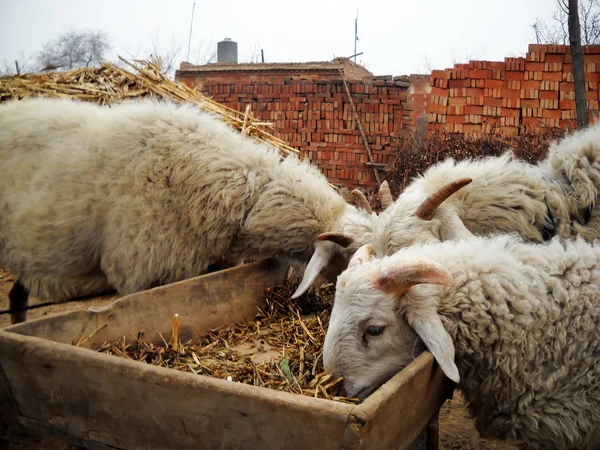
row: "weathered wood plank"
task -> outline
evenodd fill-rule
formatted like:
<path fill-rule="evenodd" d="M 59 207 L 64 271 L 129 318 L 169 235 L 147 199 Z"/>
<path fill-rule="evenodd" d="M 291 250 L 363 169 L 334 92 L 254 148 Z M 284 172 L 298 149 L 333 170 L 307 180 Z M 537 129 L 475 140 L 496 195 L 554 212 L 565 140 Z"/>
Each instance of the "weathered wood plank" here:
<path fill-rule="evenodd" d="M 215 327 L 254 318 L 257 305 L 262 305 L 262 291 L 285 277 L 286 268 L 273 260 L 230 269 L 122 298 L 97 311 L 79 311 L 31 321 L 0 330 L 0 372 L 5 374 L 5 388 L 14 398 L 20 421 L 42 431 L 67 435 L 79 444 L 97 448 L 260 449 L 389 449 L 406 448 L 422 433 L 427 435 L 427 422 L 434 417 L 445 398 L 447 381 L 429 353 L 424 353 L 360 405 L 356 406 L 281 392 L 148 365 L 70 345 L 71 340 L 86 336 L 100 325 L 108 324 L 87 343 L 93 348 L 105 341 L 144 331 L 146 340 L 159 340 L 157 331 L 169 337 L 173 313 L 180 314 L 180 335 L 182 340 L 194 339 Z M 426 435 L 415 443 L 430 442 Z"/>
<path fill-rule="evenodd" d="M 350 419 L 361 428 L 361 435 L 365 445 L 360 448 L 372 450 L 387 448 L 406 449 L 417 437 L 439 410 L 445 399 L 449 397 L 453 389 L 452 383 L 445 376 L 429 352 L 425 351 L 420 355 L 408 366 L 381 387 L 360 405 L 356 406 Z"/>
<path fill-rule="evenodd" d="M 65 343 L 87 336 L 101 325 L 107 325 L 92 337 L 84 346 L 94 348 L 105 342 L 142 333 L 143 339 L 161 343 L 159 333 L 169 337 L 171 332 L 172 316 L 179 313 L 180 337 L 182 341 L 199 338 L 211 329 L 232 323 L 253 320 L 257 306 L 265 304 L 262 295 L 264 289 L 282 280 L 287 272 L 286 266 L 273 260 L 267 260 L 221 271 L 133 294 L 114 301 L 97 311 L 75 311 L 38 319 L 7 327 L 2 330 Z"/>
<path fill-rule="evenodd" d="M 145 364 L 87 350 L 16 334 L 11 341 L 0 341 L 0 358 L 23 417 L 47 423 L 51 426 L 102 444 L 121 448 L 236 449 L 256 448 L 271 449 L 337 448 L 353 406 L 200 376 Z"/>
<path fill-rule="evenodd" d="M 67 434 L 64 430 L 55 428 L 45 423 L 22 417 L 18 417 L 18 422 L 26 428 L 34 429 L 44 434 L 64 439 L 70 444 L 79 448 L 87 450 L 114 450 L 116 447 L 107 446 L 98 442 L 88 440 L 74 434 Z"/>

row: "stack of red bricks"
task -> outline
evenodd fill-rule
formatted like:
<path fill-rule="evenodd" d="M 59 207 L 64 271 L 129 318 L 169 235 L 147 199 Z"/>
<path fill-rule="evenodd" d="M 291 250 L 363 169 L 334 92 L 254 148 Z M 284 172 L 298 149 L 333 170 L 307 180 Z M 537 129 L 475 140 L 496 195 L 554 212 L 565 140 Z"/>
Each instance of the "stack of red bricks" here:
<path fill-rule="evenodd" d="M 570 48 L 563 45 L 537 45 L 531 44 L 525 58 L 505 58 L 505 62 L 471 61 L 467 64 L 456 64 L 453 69 L 433 71 L 430 81 L 432 87 L 429 114 L 429 129 L 478 134 L 495 129 L 504 135 L 517 135 L 522 126 L 536 131 L 544 127 L 576 128 L 575 99 Z M 584 46 L 588 106 L 591 120 L 598 114 L 598 90 L 600 78 L 600 45 Z"/>
<path fill-rule="evenodd" d="M 370 186 L 374 184 L 373 169 L 367 165 L 369 158 L 347 94 L 341 79 L 303 79 L 299 77 L 271 75 L 222 75 L 214 78 L 204 78 L 198 87 L 214 100 L 239 111 L 244 111 L 248 103 L 256 117 L 274 124 L 273 134 L 301 151 L 303 159 L 307 158 L 317 165 L 332 183 L 338 183 L 348 187 Z M 387 79 L 351 80 L 347 83 L 370 149 L 374 156 L 374 163 L 386 164 L 397 148 L 392 136 L 403 128 L 411 125 L 413 119 L 408 103 L 408 82 L 385 77 Z"/>

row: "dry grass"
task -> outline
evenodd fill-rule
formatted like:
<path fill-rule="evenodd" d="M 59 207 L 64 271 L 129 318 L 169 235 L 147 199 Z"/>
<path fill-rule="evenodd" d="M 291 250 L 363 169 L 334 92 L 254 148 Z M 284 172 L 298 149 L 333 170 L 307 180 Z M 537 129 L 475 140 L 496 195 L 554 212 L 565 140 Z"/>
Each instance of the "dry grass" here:
<path fill-rule="evenodd" d="M 351 399 L 339 395 L 342 377 L 336 379 L 323 371 L 322 348 L 334 298 L 335 286 L 331 284 L 309 291 L 294 302 L 290 298 L 298 284 L 286 281 L 265 291 L 266 306 L 258 311 L 254 321 L 213 330 L 197 342 L 181 343 L 177 340 L 169 344 L 163 336 L 163 345 L 156 345 L 141 341 L 138 335 L 131 344 L 124 338 L 114 342 L 104 344 L 98 351 L 154 365 L 272 389 L 348 403 L 357 403 L 358 399 Z"/>
<path fill-rule="evenodd" d="M 279 149 L 283 156 L 299 153 L 297 149 L 291 147 L 281 140 L 271 135 L 266 129 L 273 128 L 271 123 L 262 122 L 253 116 L 249 108 L 243 113 L 227 107 L 206 97 L 199 91 L 162 75 L 159 70 L 160 64 L 159 60 L 147 61 L 134 60 L 130 61 L 120 58 L 132 71 L 126 70 L 111 63 L 103 63 L 101 67 L 75 69 L 70 71 L 39 74 L 28 74 L 0 79 L 0 102 L 37 96 L 70 98 L 102 104 L 111 104 L 130 99 L 147 97 L 166 98 L 179 102 L 195 104 L 220 116 L 224 121 L 237 130 L 260 141 L 269 143 Z"/>

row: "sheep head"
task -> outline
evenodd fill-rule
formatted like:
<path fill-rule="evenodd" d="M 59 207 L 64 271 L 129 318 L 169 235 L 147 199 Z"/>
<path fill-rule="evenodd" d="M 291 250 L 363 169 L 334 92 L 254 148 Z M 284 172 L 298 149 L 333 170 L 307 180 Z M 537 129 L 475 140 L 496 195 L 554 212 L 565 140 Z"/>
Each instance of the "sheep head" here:
<path fill-rule="evenodd" d="M 352 197 L 359 209 L 349 206 L 345 214 L 337 224 L 333 226 L 334 231 L 323 233 L 318 236 L 314 245 L 314 252 L 307 266 L 302 281 L 291 298 L 295 299 L 302 295 L 317 278 L 321 274 L 331 282 L 335 282 L 338 276 L 347 266 L 350 259 L 357 249 L 363 245 L 371 242 L 374 224 L 378 216 L 373 211 L 365 195 L 360 190 L 356 189 L 352 192 Z M 385 180 L 380 186 L 379 194 L 383 199 L 382 204 L 389 206 L 393 200 L 388 184 Z"/>
<path fill-rule="evenodd" d="M 335 301 L 325 341 L 323 354 L 325 369 L 336 376 L 344 376 L 344 387 L 348 396 L 364 399 L 400 370 L 410 363 L 425 345 L 435 357 L 445 374 L 455 382 L 459 381 L 458 370 L 454 362 L 454 346 L 451 338 L 444 328 L 438 314 L 434 291 L 442 288 L 430 285 L 453 286 L 454 280 L 451 274 L 444 266 L 431 260 L 404 258 L 400 254 L 376 260 L 373 245 L 367 244 L 359 249 L 352 258 L 347 269 L 338 279 Z M 426 296 L 421 295 L 417 302 L 411 295 L 411 288 L 416 285 L 429 285 L 416 287 L 430 290 Z"/>
<path fill-rule="evenodd" d="M 333 230 L 319 235 L 314 243 L 314 251 L 307 265 L 301 282 L 291 298 L 295 299 L 302 295 L 312 284 L 321 273 L 329 282 L 335 282 L 338 276 L 348 266 L 348 262 L 357 249 L 367 243 L 371 242 L 374 221 L 377 217 L 358 210 L 348 204 L 347 212 L 338 223 L 333 225 Z"/>
<path fill-rule="evenodd" d="M 390 255 L 402 248 L 423 242 L 453 240 L 471 236 L 469 232 L 458 215 L 457 208 L 445 202 L 448 198 L 461 189 L 472 182 L 472 178 L 461 178 L 445 185 L 430 195 L 425 194 L 409 187 L 395 202 L 380 215 L 375 225 L 373 237 L 373 243 L 379 255 Z"/>

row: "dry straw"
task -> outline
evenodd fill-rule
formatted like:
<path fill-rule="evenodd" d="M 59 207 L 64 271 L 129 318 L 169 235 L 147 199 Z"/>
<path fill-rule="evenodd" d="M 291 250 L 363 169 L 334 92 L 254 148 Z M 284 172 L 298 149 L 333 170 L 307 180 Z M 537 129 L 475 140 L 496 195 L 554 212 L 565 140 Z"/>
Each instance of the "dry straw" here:
<path fill-rule="evenodd" d="M 339 395 L 342 380 L 324 372 L 322 357 L 323 344 L 333 302 L 335 288 L 333 284 L 325 285 L 318 289 L 311 290 L 294 302 L 289 298 L 298 284 L 286 281 L 265 291 L 265 306 L 259 310 L 254 320 L 213 330 L 196 342 L 179 343 L 178 338 L 178 315 L 173 319 L 173 335 L 169 344 L 161 334 L 162 342 L 158 345 L 140 340 L 139 335 L 104 343 L 97 351 L 149 364 L 272 389 L 348 403 L 357 403 L 356 399 L 347 398 Z"/>
<path fill-rule="evenodd" d="M 76 69 L 64 72 L 56 72 L 41 74 L 28 74 L 0 79 L 0 102 L 36 96 L 53 97 L 65 97 L 104 104 L 111 104 L 125 100 L 144 97 L 167 98 L 178 102 L 194 104 L 219 116 L 227 123 L 238 131 L 254 138 L 259 141 L 266 142 L 278 148 L 282 155 L 297 154 L 298 150 L 264 130 L 267 128 L 273 128 L 272 123 L 262 122 L 252 115 L 249 108 L 243 113 L 216 102 L 205 96 L 198 90 L 164 76 L 160 71 L 160 58 L 151 61 L 135 60 L 130 61 L 119 57 L 122 62 L 135 72 L 131 72 L 111 63 L 103 63 L 100 67 Z"/>

